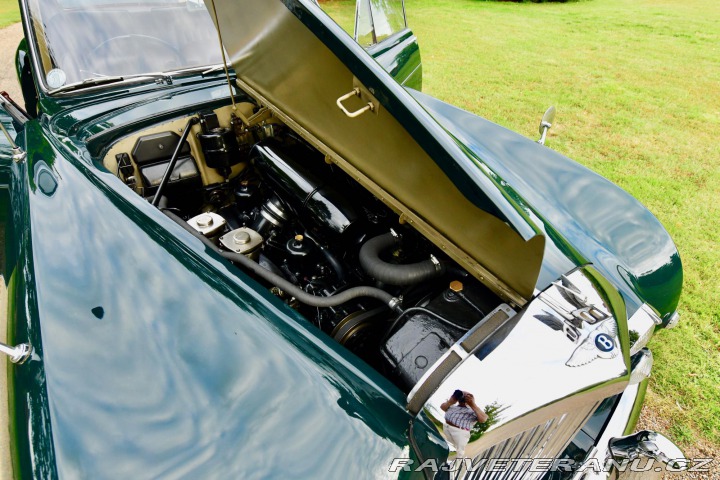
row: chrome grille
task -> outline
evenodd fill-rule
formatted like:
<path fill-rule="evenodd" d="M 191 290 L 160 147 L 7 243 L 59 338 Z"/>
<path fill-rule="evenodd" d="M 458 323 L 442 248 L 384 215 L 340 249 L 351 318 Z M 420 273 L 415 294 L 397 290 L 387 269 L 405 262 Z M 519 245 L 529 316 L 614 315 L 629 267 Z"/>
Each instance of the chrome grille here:
<path fill-rule="evenodd" d="M 472 458 L 472 465 L 476 468 L 470 467 L 469 471 L 464 467 L 454 473 L 451 478 L 467 480 L 536 480 L 544 476 L 546 472 L 530 472 L 533 459 L 545 458 L 554 459 L 563 451 L 578 431 L 586 422 L 589 417 L 599 406 L 601 402 L 581 406 L 576 410 L 566 413 L 535 426 L 488 447 Z M 513 463 L 501 472 L 484 471 L 485 462 L 490 459 L 531 459 L 520 463 Z"/>

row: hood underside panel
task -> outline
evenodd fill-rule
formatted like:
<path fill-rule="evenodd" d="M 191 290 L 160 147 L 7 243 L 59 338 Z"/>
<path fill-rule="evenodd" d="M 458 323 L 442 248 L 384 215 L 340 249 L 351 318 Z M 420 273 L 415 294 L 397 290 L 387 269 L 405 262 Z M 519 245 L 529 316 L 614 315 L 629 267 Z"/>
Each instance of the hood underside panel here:
<path fill-rule="evenodd" d="M 219 0 L 215 2 L 225 48 L 229 53 L 241 87 L 293 122 L 296 129 L 339 165 L 411 222 L 421 232 L 477 277 L 484 277 L 504 297 L 522 303 L 532 295 L 542 261 L 544 239 L 521 209 L 502 194 L 487 173 L 480 170 L 434 120 L 373 59 L 313 3 L 301 1 L 241 1 Z M 348 117 L 337 107 L 336 100 L 351 91 L 358 80 L 377 101 L 380 107 L 355 118 Z M 359 102 L 348 109 L 360 108 L 363 103 Z"/>

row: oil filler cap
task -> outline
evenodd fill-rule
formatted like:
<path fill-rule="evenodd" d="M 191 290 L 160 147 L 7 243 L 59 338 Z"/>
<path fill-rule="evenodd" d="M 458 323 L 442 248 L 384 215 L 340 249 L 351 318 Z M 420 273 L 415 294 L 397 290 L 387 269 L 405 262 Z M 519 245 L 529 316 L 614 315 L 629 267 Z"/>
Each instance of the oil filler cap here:
<path fill-rule="evenodd" d="M 464 287 L 462 283 L 462 282 L 456 280 L 451 282 L 449 286 L 450 290 L 456 293 L 462 292 L 462 291 Z"/>

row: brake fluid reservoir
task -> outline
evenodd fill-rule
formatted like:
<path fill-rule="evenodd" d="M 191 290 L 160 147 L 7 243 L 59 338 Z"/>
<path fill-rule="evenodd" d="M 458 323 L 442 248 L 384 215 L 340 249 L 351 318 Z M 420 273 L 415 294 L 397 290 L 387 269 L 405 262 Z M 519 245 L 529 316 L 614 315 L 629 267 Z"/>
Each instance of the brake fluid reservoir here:
<path fill-rule="evenodd" d="M 223 232 L 226 224 L 225 218 L 213 212 L 205 212 L 207 213 L 202 213 L 188 220 L 188 224 L 203 235 L 208 238 L 214 239 Z"/>
<path fill-rule="evenodd" d="M 255 260 L 260 252 L 260 248 L 263 242 L 263 237 L 256 231 L 246 227 L 242 227 L 231 231 L 220 238 L 220 243 L 227 249 L 233 252 L 245 255 Z"/>

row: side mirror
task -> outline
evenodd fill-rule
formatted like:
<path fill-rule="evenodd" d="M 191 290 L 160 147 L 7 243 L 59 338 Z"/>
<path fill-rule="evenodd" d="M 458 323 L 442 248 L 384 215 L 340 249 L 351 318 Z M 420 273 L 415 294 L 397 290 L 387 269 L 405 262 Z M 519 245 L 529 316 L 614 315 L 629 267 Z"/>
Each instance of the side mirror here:
<path fill-rule="evenodd" d="M 544 146 L 547 132 L 551 127 L 554 122 L 555 117 L 556 113 L 556 109 L 553 105 L 547 109 L 542 118 L 540 124 L 539 129 L 539 133 L 542 137 L 536 142 Z"/>

